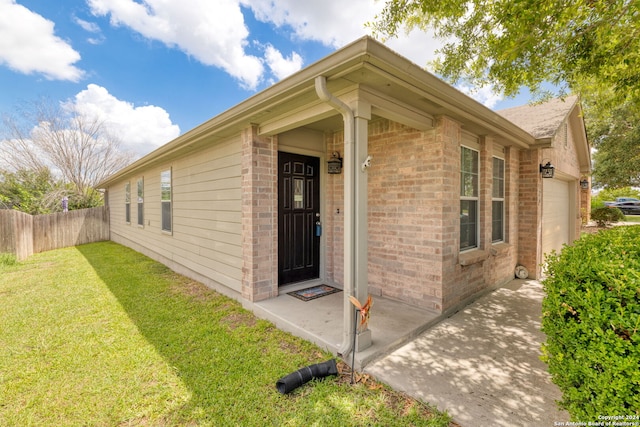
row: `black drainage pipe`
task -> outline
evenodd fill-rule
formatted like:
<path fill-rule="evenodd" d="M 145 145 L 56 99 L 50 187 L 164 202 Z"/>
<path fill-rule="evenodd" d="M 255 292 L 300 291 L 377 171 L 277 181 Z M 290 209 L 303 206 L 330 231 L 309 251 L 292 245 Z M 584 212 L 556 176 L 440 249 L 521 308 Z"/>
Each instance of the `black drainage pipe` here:
<path fill-rule="evenodd" d="M 290 392 L 313 379 L 319 379 L 331 375 L 337 375 L 338 371 L 335 359 L 332 359 L 325 362 L 308 366 L 290 374 L 280 379 L 276 382 L 276 388 L 280 393 L 285 394 Z"/>

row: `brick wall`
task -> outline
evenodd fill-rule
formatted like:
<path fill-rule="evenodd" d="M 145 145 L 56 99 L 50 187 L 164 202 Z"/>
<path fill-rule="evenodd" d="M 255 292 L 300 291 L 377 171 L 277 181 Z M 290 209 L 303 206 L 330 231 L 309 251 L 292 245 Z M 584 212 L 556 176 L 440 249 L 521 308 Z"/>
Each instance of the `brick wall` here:
<path fill-rule="evenodd" d="M 442 145 L 436 142 L 434 131 L 422 132 L 388 120 L 374 120 L 369 127 L 369 153 L 373 158 L 372 167 L 369 171 L 369 272 L 370 293 L 377 295 L 382 295 L 420 307 L 437 310 L 441 307 L 441 294 L 443 245 L 443 205 L 444 167 L 440 160 L 443 156 Z"/>
<path fill-rule="evenodd" d="M 542 206 L 541 202 L 542 196 L 541 177 L 539 167 L 542 159 L 540 150 L 532 149 L 520 153 L 518 209 L 519 214 L 518 229 L 518 244 L 519 250 L 518 263 L 527 268 L 531 277 L 535 278 L 539 269 L 538 265 L 540 261 L 541 224 Z"/>
<path fill-rule="evenodd" d="M 519 158 L 517 150 L 505 152 L 506 178 L 506 214 L 508 243 L 496 246 L 495 254 L 491 255 L 491 201 L 493 140 L 484 141 L 482 151 L 481 191 L 482 231 L 481 243 L 487 258 L 466 267 L 459 264 L 459 176 L 461 128 L 457 122 L 445 117 L 439 117 L 434 131 L 422 132 L 385 119 L 376 119 L 369 123 L 368 151 L 372 158 L 372 167 L 368 170 L 369 292 L 373 295 L 380 295 L 416 306 L 440 312 L 459 304 L 482 290 L 511 280 L 516 262 L 518 231 L 509 228 L 517 226 L 517 210 Z M 343 284 L 343 220 L 342 209 L 344 198 L 342 175 L 329 175 L 326 198 L 328 211 L 326 234 L 328 279 Z M 327 136 L 327 152 L 342 151 L 342 132 Z"/>
<path fill-rule="evenodd" d="M 277 251 L 277 138 L 258 136 L 256 128 L 252 126 L 243 131 L 242 138 L 241 185 L 242 189 L 242 254 L 243 258 L 242 279 L 242 297 L 251 301 L 258 301 L 277 296 Z"/>
<path fill-rule="evenodd" d="M 327 280 L 340 284 L 344 284 L 344 266 L 343 262 L 344 246 L 344 195 L 343 174 L 329 174 L 327 180 L 327 189 L 325 197 L 326 208 L 325 223 L 323 230 L 326 240 L 326 260 L 325 264 L 327 273 Z M 327 153 L 339 152 L 341 156 L 344 156 L 344 143 L 343 132 L 337 132 L 326 136 Z"/>

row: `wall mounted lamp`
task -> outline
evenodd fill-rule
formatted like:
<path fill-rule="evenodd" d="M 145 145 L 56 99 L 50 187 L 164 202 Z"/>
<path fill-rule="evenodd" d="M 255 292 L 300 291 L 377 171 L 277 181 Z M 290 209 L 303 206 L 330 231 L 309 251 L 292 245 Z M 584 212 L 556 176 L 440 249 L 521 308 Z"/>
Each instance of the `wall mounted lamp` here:
<path fill-rule="evenodd" d="M 554 176 L 554 172 L 555 168 L 551 163 L 549 160 L 545 165 L 540 164 L 540 172 L 542 176 L 542 178 L 553 178 Z"/>
<path fill-rule="evenodd" d="M 328 173 L 331 174 L 341 174 L 342 166 L 342 158 L 340 157 L 340 153 L 336 151 L 335 150 L 332 154 L 331 160 L 330 158 L 327 163 L 328 165 Z"/>
<path fill-rule="evenodd" d="M 580 181 L 580 185 L 581 189 L 588 190 L 589 188 L 589 181 L 586 179 L 584 179 Z"/>

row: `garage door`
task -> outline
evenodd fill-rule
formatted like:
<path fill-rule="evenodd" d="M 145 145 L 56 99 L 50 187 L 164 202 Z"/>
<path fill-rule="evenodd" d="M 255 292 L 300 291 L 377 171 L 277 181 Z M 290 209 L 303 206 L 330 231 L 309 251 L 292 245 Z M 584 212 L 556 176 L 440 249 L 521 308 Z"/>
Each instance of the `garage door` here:
<path fill-rule="evenodd" d="M 544 255 L 554 249 L 559 252 L 563 244 L 567 244 L 571 242 L 569 230 L 570 230 L 571 208 L 570 186 L 568 181 L 564 181 L 557 179 L 543 179 L 542 245 L 543 259 L 544 262 Z"/>

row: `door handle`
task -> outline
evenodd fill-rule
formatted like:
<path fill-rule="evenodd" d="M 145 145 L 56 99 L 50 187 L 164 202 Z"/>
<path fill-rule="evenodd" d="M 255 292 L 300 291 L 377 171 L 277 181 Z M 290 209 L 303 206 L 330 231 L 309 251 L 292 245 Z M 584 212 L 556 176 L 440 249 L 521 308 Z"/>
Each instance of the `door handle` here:
<path fill-rule="evenodd" d="M 320 214 L 318 213 L 316 213 L 315 231 L 315 235 L 316 237 L 320 237 L 322 234 L 322 225 L 320 219 Z"/>

